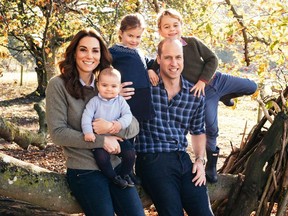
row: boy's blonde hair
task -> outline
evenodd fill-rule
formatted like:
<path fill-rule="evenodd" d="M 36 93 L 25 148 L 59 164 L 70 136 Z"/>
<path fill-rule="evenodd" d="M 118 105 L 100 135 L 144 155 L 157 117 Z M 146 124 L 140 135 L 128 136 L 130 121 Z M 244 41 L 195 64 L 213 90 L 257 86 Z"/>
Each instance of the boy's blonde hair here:
<path fill-rule="evenodd" d="M 180 13 L 174 9 L 165 9 L 163 10 L 158 14 L 157 19 L 157 25 L 159 30 L 161 27 L 161 21 L 164 16 L 169 16 L 178 20 L 181 24 L 182 26 L 183 21 L 182 17 Z"/>

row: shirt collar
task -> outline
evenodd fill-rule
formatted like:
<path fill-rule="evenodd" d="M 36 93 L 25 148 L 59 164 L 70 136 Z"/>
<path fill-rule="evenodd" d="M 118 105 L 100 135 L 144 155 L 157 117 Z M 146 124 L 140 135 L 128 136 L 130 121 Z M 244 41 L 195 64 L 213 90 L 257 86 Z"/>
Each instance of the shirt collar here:
<path fill-rule="evenodd" d="M 95 87 L 95 76 L 96 75 L 92 74 L 92 79 L 91 77 L 92 81 L 91 83 L 88 87 L 96 88 Z M 82 85 L 83 86 L 87 86 L 84 81 L 80 78 L 79 79 L 79 80 Z"/>
<path fill-rule="evenodd" d="M 184 79 L 182 75 L 180 77 L 182 86 L 181 89 L 189 89 L 192 87 L 188 85 L 190 84 Z M 165 89 L 165 87 L 162 78 L 161 80 L 161 76 L 160 75 L 159 86 L 164 89 Z"/>
<path fill-rule="evenodd" d="M 138 47 L 136 48 L 131 48 L 120 43 L 115 44 L 117 45 L 128 49 L 137 50 L 138 52 L 139 48 Z"/>
<path fill-rule="evenodd" d="M 109 99 L 103 98 L 98 92 L 98 96 L 101 100 L 106 101 L 111 101 L 116 99 L 119 95 L 116 96 L 116 97 Z"/>
<path fill-rule="evenodd" d="M 180 40 L 182 44 L 182 46 L 186 46 L 188 44 L 181 36 Z"/>

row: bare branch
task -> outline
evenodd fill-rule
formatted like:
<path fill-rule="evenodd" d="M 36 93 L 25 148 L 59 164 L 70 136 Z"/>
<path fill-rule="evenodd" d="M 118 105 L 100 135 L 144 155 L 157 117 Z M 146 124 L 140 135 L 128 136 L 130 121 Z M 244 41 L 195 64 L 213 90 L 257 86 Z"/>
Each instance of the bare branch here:
<path fill-rule="evenodd" d="M 241 29 L 244 41 L 244 55 L 245 61 L 247 66 L 249 66 L 251 61 L 249 57 L 248 42 L 248 38 L 245 25 L 244 24 L 243 20 L 243 16 L 238 14 L 236 11 L 236 10 L 232 4 L 231 4 L 230 0 L 225 0 L 226 4 L 230 6 L 230 10 L 231 10 L 234 16 L 242 28 Z"/>

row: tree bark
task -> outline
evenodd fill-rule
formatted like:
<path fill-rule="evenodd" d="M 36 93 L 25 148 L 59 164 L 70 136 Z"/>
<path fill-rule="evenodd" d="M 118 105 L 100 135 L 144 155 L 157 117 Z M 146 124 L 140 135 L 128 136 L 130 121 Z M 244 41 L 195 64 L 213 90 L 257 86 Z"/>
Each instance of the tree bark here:
<path fill-rule="evenodd" d="M 46 101 L 45 100 L 41 100 L 40 102 L 34 104 L 34 109 L 37 113 L 39 118 L 39 132 L 42 133 L 46 134 L 47 132 L 47 123 L 46 118 L 45 103 Z"/>
<path fill-rule="evenodd" d="M 233 216 L 244 215 L 249 215 L 253 210 L 257 209 L 258 201 L 259 198 L 263 192 L 263 188 L 268 178 L 269 174 L 274 171 L 271 168 L 271 164 L 273 163 L 275 154 L 281 151 L 283 137 L 284 129 L 285 121 L 287 125 L 288 117 L 284 112 L 280 112 L 276 117 L 273 123 L 265 135 L 257 148 L 253 154 L 248 159 L 244 173 L 246 177 L 245 177 L 244 181 L 237 190 L 234 190 L 235 193 L 230 196 L 237 198 L 233 199 L 229 199 L 225 212 L 225 215 Z"/>
<path fill-rule="evenodd" d="M 46 145 L 46 133 L 38 133 L 32 132 L 28 130 L 22 129 L 7 121 L 1 117 L 0 118 L 0 137 L 1 137 L 7 141 L 10 142 L 14 141 L 16 143 L 21 147 L 26 150 L 30 144 L 38 147 L 42 150 Z"/>
<path fill-rule="evenodd" d="M 46 209 L 59 211 L 69 213 L 76 213 L 83 212 L 71 193 L 66 182 L 65 175 L 63 174 L 59 174 L 23 161 L 19 160 L 7 155 L 0 153 L 0 194 L 4 196 L 23 201 L 46 208 Z M 219 179 L 217 183 L 212 185 L 208 184 L 209 195 L 211 200 L 226 199 L 230 190 L 237 180 L 237 176 L 233 175 L 219 175 Z M 147 207 L 152 204 L 150 199 L 139 186 L 138 191 L 144 207 Z"/>

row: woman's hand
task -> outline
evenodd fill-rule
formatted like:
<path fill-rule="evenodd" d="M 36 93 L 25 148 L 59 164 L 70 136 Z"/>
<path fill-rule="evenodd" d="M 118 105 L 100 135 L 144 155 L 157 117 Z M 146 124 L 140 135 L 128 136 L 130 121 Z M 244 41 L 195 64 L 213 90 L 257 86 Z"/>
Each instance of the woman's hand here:
<path fill-rule="evenodd" d="M 109 133 L 112 134 L 114 134 L 119 133 L 122 128 L 121 124 L 119 123 L 121 122 L 116 121 L 112 121 L 113 124 L 111 129 Z"/>
<path fill-rule="evenodd" d="M 105 134 L 110 133 L 110 131 L 113 125 L 113 123 L 105 120 L 101 118 L 97 118 L 99 119 L 95 119 L 92 123 L 92 126 L 95 133 L 100 135 L 101 134 Z"/>
<path fill-rule="evenodd" d="M 119 154 L 121 151 L 120 145 L 118 141 L 124 141 L 120 138 L 115 136 L 105 136 L 104 138 L 104 142 L 103 146 L 104 150 L 108 152 L 110 154 Z"/>
<path fill-rule="evenodd" d="M 120 92 L 119 94 L 125 98 L 127 100 L 131 99 L 132 97 L 135 93 L 135 89 L 131 87 L 132 88 L 128 87 L 130 88 L 127 87 L 126 89 L 126 86 L 129 86 L 133 84 L 133 82 L 125 82 L 121 84 L 121 88 L 122 87 Z"/>
<path fill-rule="evenodd" d="M 200 97 L 202 93 L 203 96 L 205 96 L 205 86 L 206 86 L 205 82 L 204 82 L 200 80 L 190 89 L 190 92 L 193 92 L 194 90 L 194 96 Z"/>

